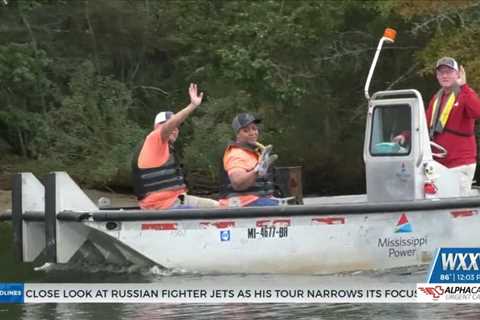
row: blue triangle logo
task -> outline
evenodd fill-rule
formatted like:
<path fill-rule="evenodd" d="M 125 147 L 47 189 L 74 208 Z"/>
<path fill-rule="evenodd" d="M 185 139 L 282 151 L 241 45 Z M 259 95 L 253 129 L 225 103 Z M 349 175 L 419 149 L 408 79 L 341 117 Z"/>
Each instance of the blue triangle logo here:
<path fill-rule="evenodd" d="M 409 223 L 399 226 L 398 225 L 395 231 L 395 233 L 407 233 L 412 232 L 412 228 L 410 224 L 411 223 Z"/>

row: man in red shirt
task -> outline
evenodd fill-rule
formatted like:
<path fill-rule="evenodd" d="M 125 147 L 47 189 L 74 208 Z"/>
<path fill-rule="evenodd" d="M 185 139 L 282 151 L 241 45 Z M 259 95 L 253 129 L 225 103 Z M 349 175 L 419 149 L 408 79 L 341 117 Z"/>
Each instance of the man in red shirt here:
<path fill-rule="evenodd" d="M 464 196 L 469 194 L 476 167 L 477 149 L 475 130 L 475 120 L 480 118 L 480 99 L 472 88 L 466 84 L 466 76 L 464 68 L 458 64 L 456 60 L 450 57 L 443 57 L 436 62 L 436 77 L 441 88 L 430 100 L 426 115 L 431 140 L 448 150 L 446 157 L 440 158 L 434 160 L 459 173 L 461 180 L 461 192 Z M 399 135 L 394 140 L 402 144 L 405 140 L 405 136 Z M 432 151 L 437 151 L 434 146 Z"/>

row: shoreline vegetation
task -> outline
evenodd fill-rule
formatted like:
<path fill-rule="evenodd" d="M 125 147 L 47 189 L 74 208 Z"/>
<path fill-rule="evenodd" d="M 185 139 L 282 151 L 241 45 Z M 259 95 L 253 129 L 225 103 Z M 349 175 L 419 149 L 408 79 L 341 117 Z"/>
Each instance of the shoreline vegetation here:
<path fill-rule="evenodd" d="M 97 204 L 98 199 L 104 197 L 111 199 L 111 206 L 118 207 L 122 207 L 137 206 L 137 201 L 134 195 L 114 192 L 103 191 L 99 190 L 90 189 L 83 190 L 92 201 Z M 11 190 L 4 190 L 0 189 L 0 212 L 11 210 Z"/>
<path fill-rule="evenodd" d="M 250 112 L 262 118 L 262 144 L 273 144 L 275 153 L 279 155 L 278 166 L 303 166 L 304 193 L 324 195 L 364 193 L 363 136 L 367 104 L 363 94 L 364 83 L 378 40 L 385 27 L 397 28 L 397 42 L 382 53 L 371 90 L 416 88 L 428 99 L 436 90 L 432 64 L 441 56 L 453 56 L 465 67 L 470 85 L 478 92 L 480 85 L 480 56 L 473 54 L 480 45 L 478 17 L 480 10 L 478 2 L 469 0 L 447 1 L 386 0 L 382 1 L 213 1 L 48 1 L 33 0 L 0 2 L 0 136 L 0 189 L 9 189 L 10 174 L 20 171 L 32 172 L 39 178 L 51 171 L 66 171 L 82 188 L 131 192 L 130 164 L 133 151 L 151 129 L 155 113 L 168 110 L 177 111 L 186 106 L 188 83 L 195 82 L 204 93 L 204 102 L 184 124 L 177 144 L 192 194 L 211 195 L 218 191 L 221 159 L 225 147 L 233 137 L 231 123 L 235 113 Z"/>

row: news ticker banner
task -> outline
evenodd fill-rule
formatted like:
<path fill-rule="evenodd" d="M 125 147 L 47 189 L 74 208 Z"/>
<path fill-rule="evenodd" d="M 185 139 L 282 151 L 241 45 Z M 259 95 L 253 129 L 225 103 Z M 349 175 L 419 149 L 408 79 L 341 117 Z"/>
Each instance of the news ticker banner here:
<path fill-rule="evenodd" d="M 159 284 L 137 283 L 126 284 L 100 283 L 89 284 L 85 283 L 2 283 L 0 287 L 0 303 L 388 303 L 409 303 L 416 302 L 416 290 L 414 285 L 371 286 L 349 285 L 316 287 L 278 287 L 238 286 L 237 287 L 216 285 L 215 286 L 195 287 L 186 285 L 166 286 Z"/>
<path fill-rule="evenodd" d="M 93 284 L 77 283 L 1 283 L 0 288 L 0 303 L 24 303 L 28 304 L 45 303 L 200 303 L 273 303 L 433 303 L 480 303 L 480 285 L 468 284 L 461 285 L 443 284 L 431 284 L 427 283 L 414 285 L 370 286 L 338 286 L 301 288 L 297 287 L 276 287 L 272 288 L 246 287 L 233 288 L 229 287 L 191 287 L 185 286 L 167 287 L 156 284 L 113 284 L 97 283 Z"/>

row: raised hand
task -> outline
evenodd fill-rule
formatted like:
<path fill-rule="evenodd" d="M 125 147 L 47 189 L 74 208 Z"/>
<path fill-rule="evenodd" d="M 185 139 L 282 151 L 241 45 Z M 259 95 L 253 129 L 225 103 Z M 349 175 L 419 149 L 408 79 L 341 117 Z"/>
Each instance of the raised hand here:
<path fill-rule="evenodd" d="M 195 107 L 199 106 L 202 102 L 203 96 L 203 92 L 200 92 L 198 95 L 198 89 L 197 84 L 193 83 L 191 83 L 189 87 L 189 92 L 190 100 L 191 104 Z"/>
<path fill-rule="evenodd" d="M 273 149 L 272 145 L 269 145 L 264 148 L 260 157 L 259 162 L 255 169 L 255 170 L 258 174 L 258 175 L 262 177 L 267 175 L 268 170 L 271 164 L 278 159 L 278 155 L 275 154 L 271 155 L 272 147 Z"/>

